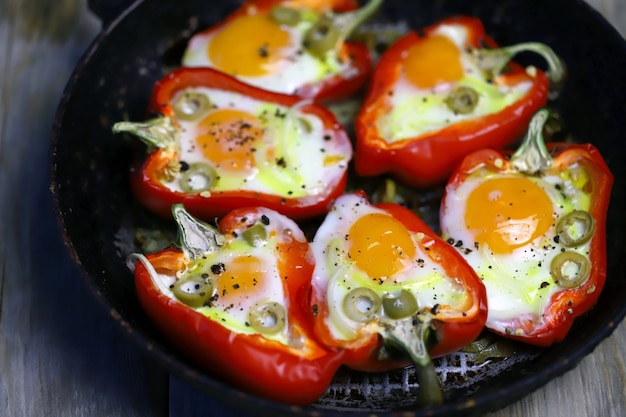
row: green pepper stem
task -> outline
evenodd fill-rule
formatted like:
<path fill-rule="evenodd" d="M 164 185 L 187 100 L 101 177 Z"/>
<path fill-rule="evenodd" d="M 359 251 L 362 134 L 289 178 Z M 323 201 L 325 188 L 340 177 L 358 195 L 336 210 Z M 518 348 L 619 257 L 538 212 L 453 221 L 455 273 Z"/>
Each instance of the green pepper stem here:
<path fill-rule="evenodd" d="M 538 110 L 529 123 L 529 127 L 523 140 L 521 145 L 511 157 L 511 165 L 519 172 L 533 175 L 551 166 L 553 159 L 546 147 L 543 135 L 543 129 L 545 124 L 549 117 L 549 112 L 546 108 Z"/>
<path fill-rule="evenodd" d="M 419 383 L 419 390 L 418 405 L 423 406 L 443 404 L 443 395 L 435 367 L 429 354 L 427 343 L 431 335 L 433 315 L 426 311 L 421 311 L 405 319 L 391 322 L 380 320 L 378 330 L 386 343 L 399 347 L 408 354 L 414 364 Z"/>
<path fill-rule="evenodd" d="M 382 4 L 384 0 L 371 0 L 362 7 L 354 11 L 337 14 L 332 17 L 334 26 L 340 28 L 339 43 L 343 42 L 361 25 L 375 14 Z"/>
<path fill-rule="evenodd" d="M 143 122 L 131 122 L 125 121 L 115 123 L 112 128 L 114 133 L 129 133 L 137 137 L 148 146 L 164 149 L 173 148 L 176 146 L 176 130 L 170 118 L 166 117 L 159 117 Z"/>
<path fill-rule="evenodd" d="M 559 56 L 548 46 L 542 43 L 536 42 L 527 42 L 496 49 L 479 49 L 475 51 L 481 68 L 494 74 L 500 74 L 513 56 L 521 52 L 534 52 L 540 55 L 545 59 L 548 66 L 547 74 L 550 81 L 553 85 L 561 82 L 565 76 L 565 66 Z"/>
<path fill-rule="evenodd" d="M 172 207 L 172 213 L 178 227 L 178 237 L 181 248 L 187 257 L 193 261 L 207 254 L 217 251 L 225 242 L 224 237 L 217 229 L 193 217 L 187 212 L 182 204 L 174 204 Z"/>

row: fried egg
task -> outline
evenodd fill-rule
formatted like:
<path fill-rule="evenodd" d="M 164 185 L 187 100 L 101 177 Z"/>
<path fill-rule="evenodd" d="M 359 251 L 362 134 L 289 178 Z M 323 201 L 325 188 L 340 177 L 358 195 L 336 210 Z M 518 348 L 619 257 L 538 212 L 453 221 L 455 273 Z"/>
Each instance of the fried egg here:
<path fill-rule="evenodd" d="M 437 25 L 429 35 L 407 48 L 402 55 L 401 69 L 394 84 L 385 98 L 389 111 L 381 115 L 377 122 L 377 128 L 381 137 L 390 143 L 396 142 L 434 132 L 460 122 L 496 113 L 517 101 L 532 88 L 532 81 L 522 82 L 511 86 L 489 79 L 470 52 L 466 50 L 469 34 L 465 26 L 451 22 Z M 477 94 L 476 106 L 470 112 L 459 112 L 448 106 L 446 102 L 454 91 L 469 88 Z"/>
<path fill-rule="evenodd" d="M 182 270 L 173 275 L 151 271 L 153 282 L 157 283 L 161 292 L 188 305 L 198 312 L 238 334 L 262 333 L 265 338 L 285 344 L 295 344 L 299 336 L 291 333 L 288 313 L 290 300 L 285 287 L 285 277 L 281 275 L 281 264 L 285 252 L 284 248 L 296 242 L 308 242 L 300 228 L 292 220 L 270 209 L 258 208 L 241 220 L 241 224 L 231 233 L 224 235 L 218 250 L 209 250 L 197 257 Z"/>
<path fill-rule="evenodd" d="M 543 314 L 553 296 L 564 289 L 584 284 L 579 279 L 585 279 L 583 269 L 589 266 L 590 235 L 593 231 L 593 221 L 588 213 L 591 204 L 588 193 L 584 191 L 590 177 L 579 166 L 572 166 L 560 173 L 549 173 L 541 175 L 526 175 L 513 170 L 498 172 L 485 168 L 478 169 L 459 185 L 448 184 L 442 203 L 440 221 L 442 236 L 457 248 L 483 281 L 487 291 L 489 309 L 486 327 L 503 334 L 526 335 L 523 322 L 543 324 Z M 575 245 L 568 244 L 567 240 L 579 240 Z"/>
<path fill-rule="evenodd" d="M 387 212 L 369 204 L 364 196 L 357 194 L 347 194 L 337 199 L 318 230 L 311 245 L 316 261 L 312 282 L 313 288 L 319 299 L 325 300 L 329 310 L 328 317 L 332 324 L 328 326 L 336 340 L 354 340 L 364 326 L 377 320 L 393 320 L 413 314 L 418 310 L 431 309 L 438 305 L 460 306 L 468 298 L 460 282 L 446 274 L 442 267 L 429 256 L 423 233 L 412 233 L 398 220 Z M 396 306 L 405 311 L 395 311 Z"/>
<path fill-rule="evenodd" d="M 252 4 L 244 5 L 245 12 L 234 16 L 223 24 L 200 33 L 190 39 L 182 60 L 182 65 L 188 67 L 210 67 L 233 76 L 247 83 L 270 91 L 288 94 L 297 94 L 299 88 L 305 85 L 317 83 L 333 74 L 345 73 L 349 68 L 349 60 L 342 59 L 338 50 L 331 50 L 321 57 L 316 56 L 303 47 L 303 38 L 319 17 L 318 11 L 307 9 L 299 9 L 298 21 L 291 24 L 281 24 L 272 16 L 269 10 L 261 10 Z"/>
<path fill-rule="evenodd" d="M 234 190 L 259 192 L 290 198 L 324 195 L 327 188 L 337 184 L 345 174 L 352 155 L 352 147 L 339 125 L 328 127 L 318 115 L 301 111 L 303 107 L 311 103 L 306 101 L 292 108 L 219 89 L 198 87 L 181 90 L 172 101 L 178 127 L 176 131 L 180 163 L 174 163 L 161 182 L 172 191 L 198 194 Z"/>

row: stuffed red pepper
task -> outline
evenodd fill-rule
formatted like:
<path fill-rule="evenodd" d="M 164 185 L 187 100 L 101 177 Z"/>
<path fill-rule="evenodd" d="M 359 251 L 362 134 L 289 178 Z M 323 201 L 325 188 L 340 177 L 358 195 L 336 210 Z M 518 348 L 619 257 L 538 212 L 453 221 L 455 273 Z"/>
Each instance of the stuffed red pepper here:
<path fill-rule="evenodd" d="M 501 148 L 521 139 L 533 114 L 547 102 L 549 90 L 549 76 L 555 84 L 562 79 L 564 70 L 559 59 L 548 46 L 537 43 L 526 43 L 500 48 L 486 33 L 481 21 L 472 17 L 461 16 L 446 19 L 422 30 L 408 33 L 383 54 L 375 69 L 368 94 L 356 121 L 356 172 L 363 177 L 390 173 L 408 185 L 424 187 L 444 183 L 455 166 L 469 152 L 487 147 Z M 544 57 L 548 64 L 548 73 L 534 67 L 525 68 L 510 61 L 513 55 L 523 51 L 534 51 Z"/>
<path fill-rule="evenodd" d="M 540 110 L 533 119 L 524 142 L 513 155 L 494 150 L 481 150 L 467 156 L 451 178 L 446 188 L 441 208 L 440 219 L 442 234 L 474 268 L 486 286 L 489 306 L 489 314 L 486 326 L 496 333 L 534 345 L 547 346 L 563 340 L 576 318 L 587 311 L 596 303 L 606 278 L 605 224 L 613 177 L 598 150 L 590 144 L 554 143 L 544 145 L 542 131 L 549 114 L 547 110 Z"/>
<path fill-rule="evenodd" d="M 365 82 L 369 74 L 372 60 L 370 52 L 365 43 L 347 41 L 348 36 L 377 10 L 383 0 L 371 0 L 359 10 L 359 2 L 354 0 L 250 0 L 217 25 L 195 35 L 189 42 L 182 61 L 183 66 L 194 67 L 210 67 L 234 76 L 247 83 L 272 91 L 309 98 L 334 100 L 347 97 L 359 89 Z"/>
<path fill-rule="evenodd" d="M 460 349 L 474 340 L 484 327 L 487 311 L 485 289 L 472 269 L 455 250 L 442 240 L 408 208 L 392 203 L 370 204 L 363 193 L 345 195 L 337 199 L 313 239 L 312 246 L 317 261 L 312 281 L 312 310 L 315 317 L 315 331 L 325 345 L 345 350 L 345 363 L 352 368 L 367 371 L 377 371 L 399 367 L 413 362 L 422 379 L 420 394 L 424 403 L 435 403 L 441 401 L 437 380 L 430 358 L 444 355 Z M 403 353 L 398 358 L 389 352 L 398 350 Z"/>
<path fill-rule="evenodd" d="M 245 84 L 227 75 L 208 68 L 186 68 L 171 72 L 156 84 L 152 95 L 150 109 L 162 115 L 145 122 L 117 122 L 113 131 L 132 133 L 148 145 L 148 157 L 134 166 L 131 175 L 131 185 L 139 201 L 156 213 L 169 217 L 171 204 L 183 203 L 188 211 L 198 217 L 208 220 L 242 206 L 264 206 L 298 219 L 315 216 L 325 212 L 329 203 L 344 191 L 348 165 L 352 155 L 352 145 L 343 128 L 329 111 L 320 105 L 291 96 L 268 92 Z"/>
<path fill-rule="evenodd" d="M 305 298 L 314 264 L 308 241 L 295 222 L 272 210 L 261 208 L 235 210 L 221 220 L 218 229 L 192 217 L 179 204 L 172 211 L 178 225 L 181 249 L 167 249 L 152 255 L 131 255 L 130 260 L 140 260 L 134 265 L 137 294 L 143 307 L 156 326 L 181 350 L 208 372 L 254 394 L 278 401 L 300 405 L 313 402 L 324 392 L 342 359 L 342 353 L 322 346 L 313 339 L 313 326 Z"/>

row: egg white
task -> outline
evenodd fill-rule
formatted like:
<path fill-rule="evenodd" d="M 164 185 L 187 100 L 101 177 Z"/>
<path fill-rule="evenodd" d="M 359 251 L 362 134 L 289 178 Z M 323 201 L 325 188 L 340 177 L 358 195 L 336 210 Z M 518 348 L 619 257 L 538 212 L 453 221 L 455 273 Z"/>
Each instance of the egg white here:
<path fill-rule="evenodd" d="M 297 106 L 290 108 L 252 98 L 236 93 L 217 89 L 201 88 L 194 88 L 179 92 L 173 100 L 190 91 L 208 96 L 212 105 L 217 108 L 233 108 L 252 114 L 261 122 L 264 131 L 263 140 L 255 144 L 255 168 L 251 171 L 236 171 L 225 169 L 217 164 L 212 164 L 218 178 L 210 191 L 240 190 L 267 193 L 292 198 L 323 194 L 329 184 L 335 184 L 344 174 L 352 155 L 351 144 L 324 139 L 334 135 L 317 116 L 302 113 Z M 177 141 L 179 145 L 180 160 L 190 164 L 196 162 L 206 162 L 206 158 L 198 147 L 196 139 L 200 133 L 197 121 L 178 120 L 179 128 L 177 132 Z M 182 192 L 179 175 L 163 179 L 163 184 L 171 190 Z M 327 156 L 340 156 L 339 160 L 331 165 L 325 165 L 324 161 Z M 265 156 L 268 149 L 275 149 L 274 157 L 268 160 Z M 277 158 L 283 158 L 284 164 L 277 163 Z"/>
<path fill-rule="evenodd" d="M 453 277 L 448 277 L 440 265 L 431 261 L 428 254 L 420 248 L 419 243 L 424 237 L 420 234 L 413 234 L 412 238 L 415 243 L 416 253 L 409 266 L 383 281 L 370 277 L 356 266 L 354 262 L 348 258 L 349 243 L 346 239 L 351 225 L 364 215 L 375 213 L 389 214 L 384 211 L 370 205 L 364 197 L 354 194 L 347 194 L 338 198 L 316 233 L 311 245 L 316 261 L 316 265 L 312 280 L 313 290 L 328 303 L 330 319 L 333 325 L 329 326 L 335 338 L 346 340 L 353 339 L 363 324 L 348 317 L 344 311 L 343 301 L 351 290 L 358 287 L 370 288 L 380 295 L 398 293 L 401 289 L 409 290 L 416 298 L 420 309 L 430 309 L 437 304 L 458 305 L 465 300 L 466 294 L 461 284 Z"/>
<path fill-rule="evenodd" d="M 563 247 L 556 242 L 558 218 L 574 210 L 589 210 L 590 204 L 588 196 L 577 187 L 566 177 L 551 175 L 529 178 L 543 189 L 553 203 L 553 225 L 545 235 L 526 245 L 516 248 L 509 254 L 493 253 L 486 244 L 476 246 L 473 232 L 465 227 L 466 200 L 477 186 L 488 178 L 507 175 L 499 174 L 486 174 L 481 170 L 480 173 L 469 178 L 456 188 L 449 185 L 446 190 L 445 202 L 441 209 L 440 223 L 442 236 L 455 246 L 473 268 L 482 280 L 486 288 L 489 306 L 486 326 L 502 333 L 523 332 L 512 324 L 517 319 L 528 319 L 539 323 L 543 320 L 542 315 L 552 296 L 563 290 L 551 277 L 550 266 L 552 259 L 562 251 Z M 587 257 L 589 252 L 589 242 L 566 250 L 575 251 Z"/>
<path fill-rule="evenodd" d="M 527 93 L 532 86 L 532 82 L 524 82 L 511 87 L 487 82 L 483 73 L 476 63 L 465 50 L 464 45 L 468 36 L 467 29 L 461 25 L 447 24 L 439 26 L 432 35 L 442 35 L 448 38 L 459 48 L 462 67 L 464 71 L 464 76 L 456 82 L 439 85 L 432 89 L 420 89 L 410 82 L 405 75 L 401 74 L 392 89 L 393 93 L 389 95 L 390 106 L 393 110 L 380 118 L 377 123 L 377 127 L 380 134 L 386 141 L 390 143 L 434 132 L 456 123 L 481 117 L 498 112 L 517 101 Z M 447 107 L 445 100 L 450 92 L 460 86 L 472 87 L 478 94 L 480 98 L 476 107 L 472 112 L 465 114 L 454 112 Z"/>
<path fill-rule="evenodd" d="M 256 76 L 248 76 L 236 74 L 230 74 L 247 83 L 269 91 L 295 95 L 302 86 L 319 82 L 333 74 L 345 73 L 349 66 L 348 62 L 343 62 L 339 57 L 337 51 L 331 50 L 322 58 L 316 57 L 302 47 L 303 39 L 308 29 L 312 27 L 315 20 L 311 18 L 300 21 L 297 25 L 291 26 L 282 25 L 281 27 L 289 32 L 290 40 L 289 47 L 284 48 L 284 59 L 278 64 L 275 71 L 267 74 Z M 198 34 L 191 38 L 182 59 L 182 65 L 186 67 L 211 67 L 220 70 L 211 59 L 207 53 L 213 39 L 219 31 L 206 31 Z M 250 14 L 257 13 L 253 9 Z"/>

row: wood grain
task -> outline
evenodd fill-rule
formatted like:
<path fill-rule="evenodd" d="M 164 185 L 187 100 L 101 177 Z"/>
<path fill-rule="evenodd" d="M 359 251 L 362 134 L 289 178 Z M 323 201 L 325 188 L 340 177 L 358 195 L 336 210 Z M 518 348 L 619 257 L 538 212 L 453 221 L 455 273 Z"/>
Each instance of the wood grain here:
<path fill-rule="evenodd" d="M 51 208 L 51 199 L 48 190 L 48 144 L 55 110 L 64 86 L 75 63 L 99 29 L 99 23 L 89 15 L 82 1 L 22 1 L 8 0 L 0 4 L 0 66 L 2 73 L 0 120 L 0 237 L 0 376 L 0 416 L 112 416 L 133 415 L 154 416 L 167 415 L 167 375 L 152 364 L 113 328 L 103 310 L 86 291 L 63 245 Z M 145 384 L 145 378 L 160 378 L 163 384 Z"/>
<path fill-rule="evenodd" d="M 60 239 L 48 190 L 48 143 L 55 109 L 64 86 L 76 61 L 99 30 L 99 23 L 87 10 L 84 2 L 76 0 L 3 0 L 0 5 L 0 176 L 0 415 L 5 416 L 179 416 L 245 415 L 199 393 L 185 383 L 173 378 L 147 358 L 112 325 L 107 313 L 87 292 Z M 505 409 L 491 413 L 487 417 L 523 416 L 528 417 L 618 417 L 626 415 L 626 366 L 624 356 L 626 341 L 626 323 L 622 323 L 612 335 L 574 369 Z M 621 0 L 589 0 L 622 34 L 626 34 L 626 3 Z"/>

